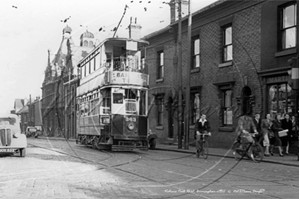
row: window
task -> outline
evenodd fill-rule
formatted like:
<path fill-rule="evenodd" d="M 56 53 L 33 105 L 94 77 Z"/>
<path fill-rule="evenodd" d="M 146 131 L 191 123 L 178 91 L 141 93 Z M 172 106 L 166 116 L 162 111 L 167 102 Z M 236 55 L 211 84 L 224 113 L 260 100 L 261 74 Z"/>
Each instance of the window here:
<path fill-rule="evenodd" d="M 232 28 L 231 24 L 226 26 L 225 25 L 222 29 L 223 37 L 223 62 L 227 62 L 232 60 L 233 51 L 232 40 Z"/>
<path fill-rule="evenodd" d="M 142 90 L 140 92 L 139 107 L 139 113 L 140 115 L 144 115 L 148 114 L 146 112 L 146 107 L 147 103 L 146 98 L 147 100 L 147 95 L 146 91 Z"/>
<path fill-rule="evenodd" d="M 83 44 L 83 46 L 87 47 L 88 45 L 88 41 L 85 40 Z"/>
<path fill-rule="evenodd" d="M 123 102 L 123 94 L 121 93 L 113 93 L 113 103 L 116 104 L 122 104 Z"/>
<path fill-rule="evenodd" d="M 200 42 L 199 35 L 192 37 L 191 42 L 192 40 L 192 46 L 191 44 L 192 50 L 191 48 L 192 56 L 192 61 L 191 65 L 192 67 L 191 69 L 199 68 L 200 66 Z"/>
<path fill-rule="evenodd" d="M 296 93 L 292 92 L 292 89 L 288 84 L 284 83 L 285 84 L 277 84 L 269 86 L 268 107 L 269 105 L 268 110 L 272 117 L 272 118 L 276 118 L 274 117 L 277 113 L 278 114 L 292 113 L 295 108 L 295 94 Z"/>
<path fill-rule="evenodd" d="M 191 124 L 195 124 L 197 119 L 201 118 L 200 117 L 200 93 L 198 92 L 192 92 L 191 95 L 191 117 L 190 115 L 191 119 Z"/>
<path fill-rule="evenodd" d="M 222 125 L 224 126 L 233 125 L 233 118 L 232 101 L 232 90 L 222 90 Z"/>
<path fill-rule="evenodd" d="M 85 64 L 83 67 L 84 72 L 83 73 L 83 77 L 86 77 L 87 73 L 86 75 L 86 71 L 87 69 Z"/>
<path fill-rule="evenodd" d="M 145 57 L 142 57 L 141 60 L 141 70 L 144 70 L 145 68 Z"/>
<path fill-rule="evenodd" d="M 164 104 L 163 95 L 158 95 L 156 98 L 157 114 L 157 126 L 162 126 L 163 124 L 163 112 Z"/>
<path fill-rule="evenodd" d="M 297 23 L 297 8 L 296 3 L 293 3 L 281 8 L 280 14 L 281 22 L 280 28 L 281 42 L 281 48 L 282 50 L 294 47 L 296 46 L 296 35 L 297 29 L 296 31 Z"/>
<path fill-rule="evenodd" d="M 162 79 L 164 76 L 164 52 L 162 51 L 160 51 L 157 53 L 158 57 L 158 62 L 157 75 L 157 79 Z"/>

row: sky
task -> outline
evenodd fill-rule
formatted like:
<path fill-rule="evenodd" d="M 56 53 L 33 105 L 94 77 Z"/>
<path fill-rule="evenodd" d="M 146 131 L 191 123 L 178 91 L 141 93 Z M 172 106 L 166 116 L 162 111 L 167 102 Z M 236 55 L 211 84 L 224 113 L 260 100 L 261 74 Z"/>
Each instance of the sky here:
<path fill-rule="evenodd" d="M 130 17 L 137 18 L 137 22 L 142 26 L 142 31 L 141 36 L 149 34 L 170 25 L 170 12 L 169 5 L 162 2 L 170 0 L 141 0 L 78 0 L 1 0 L 0 15 L 0 42 L 1 46 L 0 51 L 1 62 L 0 83 L 0 113 L 7 113 L 14 108 L 14 99 L 29 99 L 29 95 L 33 100 L 38 96 L 42 97 L 42 92 L 41 88 L 48 59 L 48 49 L 52 58 L 57 51 L 62 40 L 62 30 L 67 25 L 72 28 L 72 38 L 76 46 L 79 46 L 79 36 L 87 30 L 92 33 L 100 41 L 114 35 L 112 29 L 117 26 L 123 14 L 124 16 L 116 35 L 120 37 L 129 37 L 127 28 L 130 22 Z M 194 12 L 216 1 L 217 0 L 191 0 L 191 11 Z M 124 14 L 125 5 L 129 6 Z M 62 22 L 68 18 L 67 23 Z M 102 26 L 102 31 L 98 31 Z"/>

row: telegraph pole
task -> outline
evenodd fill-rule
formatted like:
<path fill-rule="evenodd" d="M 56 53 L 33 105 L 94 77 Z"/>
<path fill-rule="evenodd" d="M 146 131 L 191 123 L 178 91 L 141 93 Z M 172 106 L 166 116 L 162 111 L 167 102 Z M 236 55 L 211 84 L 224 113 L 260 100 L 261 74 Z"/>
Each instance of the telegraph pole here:
<path fill-rule="evenodd" d="M 185 149 L 189 149 L 189 129 L 190 105 L 190 79 L 191 61 L 191 32 L 192 16 L 190 12 L 190 1 L 192 0 L 188 0 L 188 24 L 187 43 L 187 74 L 186 79 L 187 79 L 185 103 L 185 110 L 186 114 L 184 114 L 185 116 L 185 120 L 184 124 L 185 130 Z"/>
<path fill-rule="evenodd" d="M 182 110 L 183 106 L 182 108 L 182 29 L 181 25 L 182 27 L 181 21 L 182 23 L 181 6 L 181 0 L 178 0 L 178 74 L 177 72 L 178 76 L 178 118 L 179 123 L 178 126 L 178 149 L 182 149 L 182 114 L 183 116 Z"/>

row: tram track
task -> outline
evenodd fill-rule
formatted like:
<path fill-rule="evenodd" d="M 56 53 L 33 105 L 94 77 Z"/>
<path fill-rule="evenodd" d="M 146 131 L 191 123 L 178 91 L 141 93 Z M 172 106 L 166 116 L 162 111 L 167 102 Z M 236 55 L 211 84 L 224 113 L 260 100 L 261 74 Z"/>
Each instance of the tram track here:
<path fill-rule="evenodd" d="M 29 145 L 47 150 L 58 153 L 78 159 L 86 163 L 92 163 L 92 164 L 104 166 L 103 168 L 98 168 L 98 170 L 112 169 L 126 173 L 140 178 L 154 183 L 158 183 L 160 185 L 156 185 L 157 187 L 164 186 L 168 186 L 168 184 L 160 182 L 151 178 L 126 170 L 119 168 L 118 167 L 135 163 L 142 159 L 142 156 L 140 155 L 134 154 L 138 157 L 130 161 L 118 164 L 112 165 L 105 164 L 98 161 L 94 161 L 86 158 L 80 157 L 78 155 L 74 155 L 51 148 L 44 147 L 34 144 L 29 144 Z M 186 195 L 188 195 L 186 194 L 179 194 L 181 195 L 173 196 L 162 197 L 159 199 L 167 199 L 179 197 Z M 105 153 L 109 154 L 110 159 L 112 157 L 116 155 L 112 153 L 105 151 Z M 181 188 L 173 186 L 175 188 L 179 190 L 181 189 Z M 194 193 L 188 193 L 188 194 L 195 195 Z M 209 199 L 210 198 L 204 197 L 207 199 Z"/>
<path fill-rule="evenodd" d="M 31 145 L 60 153 L 75 158 L 80 159 L 85 162 L 103 166 L 103 168 L 99 168 L 99 170 L 110 169 L 114 169 L 146 180 L 155 183 L 154 187 L 155 186 L 160 187 L 166 187 L 171 186 L 179 190 L 182 188 L 175 186 L 178 183 L 174 183 L 174 185 L 164 183 L 137 173 L 119 168 L 124 165 L 128 165 L 133 164 L 137 166 L 144 167 L 150 167 L 153 169 L 157 169 L 168 173 L 174 175 L 175 172 L 169 173 L 166 171 L 160 169 L 160 168 L 147 165 L 148 164 L 138 163 L 142 159 L 145 161 L 153 161 L 162 162 L 167 161 L 172 164 L 198 168 L 197 166 L 171 162 L 174 160 L 188 158 L 194 155 L 188 155 L 180 157 L 160 159 L 148 158 L 148 154 L 133 154 L 137 157 L 132 160 L 117 164 L 110 165 L 104 163 L 100 161 L 108 160 L 116 156 L 115 153 L 105 151 L 101 151 L 108 155 L 106 158 L 99 160 L 92 160 L 85 158 L 73 155 L 69 153 L 60 151 L 53 149 L 36 145 L 30 144 Z M 235 165 L 227 169 L 226 173 L 216 170 L 213 171 L 220 173 L 223 177 L 228 174 L 231 175 L 262 182 L 271 182 L 281 186 L 288 186 L 284 183 L 280 183 L 279 181 L 265 180 L 245 175 L 238 174 L 234 173 L 233 175 L 228 173 L 237 165 Z M 240 188 L 240 187 L 232 185 L 225 184 L 223 185 L 228 186 L 234 189 Z M 71 149 L 73 150 L 80 151 L 84 153 L 94 154 L 86 151 L 75 149 Z M 212 184 L 219 181 L 222 178 L 218 179 L 214 180 L 208 184 Z M 174 198 L 185 195 L 181 194 L 174 197 L 164 197 L 167 198 Z M 262 194 L 272 198 L 274 197 L 269 194 Z M 191 180 L 193 178 L 198 179 L 190 175 Z M 298 186 L 291 186 L 295 188 L 298 188 Z M 192 192 L 187 194 L 193 194 Z M 277 199 L 278 197 L 273 196 Z M 99 151 L 97 150 L 95 154 Z M 199 188 L 200 190 L 204 188 Z M 206 169 L 201 167 L 199 168 Z M 185 176 L 188 177 L 190 176 Z M 208 198 L 210 197 L 205 197 Z"/>
<path fill-rule="evenodd" d="M 145 160 L 158 161 L 168 161 L 169 164 L 173 164 L 182 166 L 186 167 L 190 167 L 200 169 L 205 169 L 207 168 L 200 166 L 201 167 L 197 166 L 202 164 L 191 164 L 193 165 L 179 163 L 177 162 L 172 162 L 170 161 L 180 159 L 187 158 L 193 156 L 194 156 L 194 154 L 192 155 L 184 156 L 179 158 L 161 159 L 162 160 L 156 159 L 154 159 L 146 157 L 142 158 Z M 261 178 L 257 178 L 246 175 L 236 174 L 230 174 L 228 175 L 232 175 L 236 176 L 250 179 L 260 181 L 266 182 L 270 182 L 275 183 L 279 185 L 285 185 L 284 183 L 276 182 L 275 181 L 261 180 Z M 215 172 L 222 173 L 224 172 L 218 171 L 220 170 L 215 170 Z M 299 186 L 295 186 L 291 185 L 294 187 L 299 188 Z M 280 177 L 284 178 L 284 176 L 279 176 Z M 248 161 L 252 163 L 250 160 Z M 143 165 L 146 166 L 148 165 Z M 278 178 L 278 174 L 277 176 Z"/>
<path fill-rule="evenodd" d="M 229 174 L 232 170 L 236 166 L 241 162 L 239 161 L 238 161 L 225 172 L 222 172 L 217 170 L 213 171 L 221 174 L 220 177 L 219 177 L 206 185 L 197 189 L 201 190 L 215 183 L 216 182 L 221 182 L 219 180 L 223 178 L 223 177 L 227 175 L 231 175 L 244 178 L 249 179 L 256 181 L 262 182 L 273 183 L 280 186 L 290 186 L 294 188 L 299 189 L 299 186 L 285 184 L 285 183 L 280 182 L 280 180 L 266 180 L 259 178 L 252 177 L 247 175 L 243 175 L 235 173 Z M 229 185 L 225 183 L 221 183 L 225 186 L 227 186 L 233 189 L 243 190 L 251 192 L 253 190 L 247 189 L 241 189 L 241 187 L 233 185 Z M 162 159 L 161 160 L 149 158 L 145 158 L 143 159 L 148 159 L 152 161 L 162 161 L 173 160 L 190 157 L 188 156 L 184 156 L 180 158 Z M 270 198 L 275 198 L 282 199 L 282 198 L 277 196 L 277 195 L 265 193 L 262 193 L 260 194 Z M 196 166 L 191 165 L 181 164 L 177 163 L 169 162 L 168 163 L 185 166 L 190 166 L 194 167 Z M 144 167 L 149 165 L 146 164 L 143 164 L 138 166 Z M 184 176 L 189 177 L 194 180 L 195 180 L 195 177 L 191 176 Z M 182 194 L 179 196 L 183 196 L 188 194 Z M 172 174 L 176 173 L 177 172 L 172 172 Z M 159 168 L 155 168 L 160 170 L 162 170 Z M 178 185 L 179 183 L 175 184 L 173 185 Z M 284 178 L 284 176 L 280 176 L 283 178 Z M 153 166 L 150 167 L 153 169 Z M 204 198 L 208 198 L 210 197 L 206 197 Z M 198 168 L 200 168 L 199 167 L 195 167 Z M 188 181 L 190 180 L 185 180 Z"/>

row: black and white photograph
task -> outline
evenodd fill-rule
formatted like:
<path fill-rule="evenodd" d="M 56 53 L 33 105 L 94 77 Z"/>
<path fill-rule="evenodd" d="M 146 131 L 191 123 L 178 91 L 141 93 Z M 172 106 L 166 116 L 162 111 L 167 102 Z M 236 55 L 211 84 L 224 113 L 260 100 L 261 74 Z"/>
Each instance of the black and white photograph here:
<path fill-rule="evenodd" d="M 299 1 L 295 0 L 71 0 L 3 0 L 0 9 L 0 52 L 1 56 L 0 93 L 0 199 L 241 199 L 299 199 Z"/>

